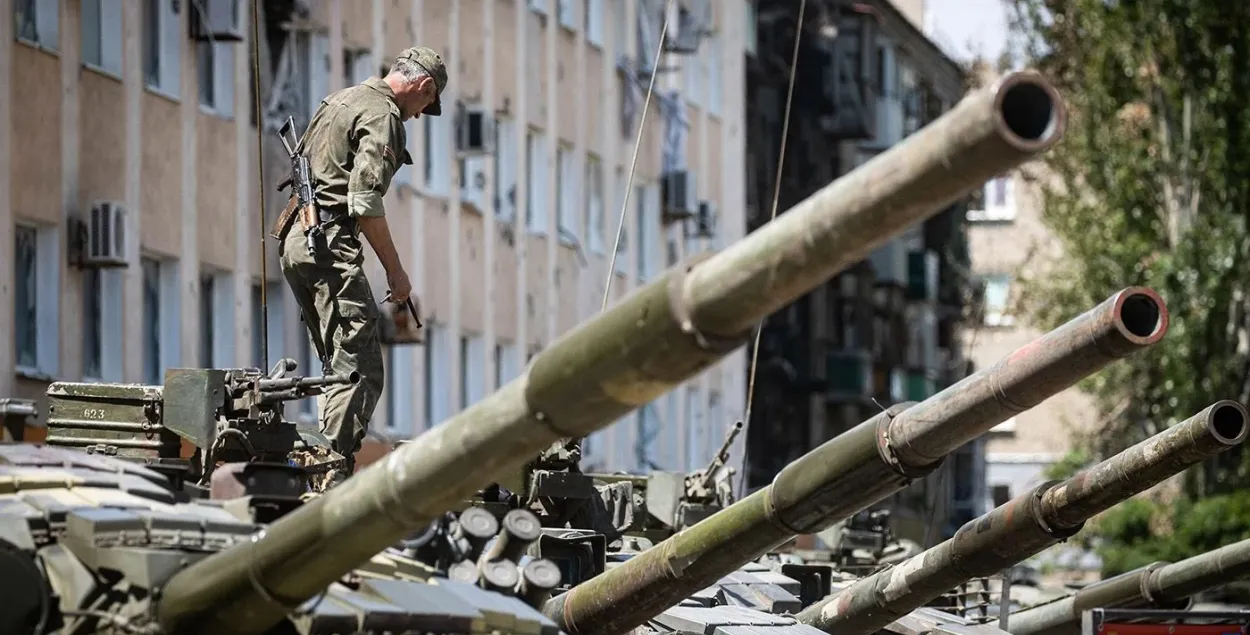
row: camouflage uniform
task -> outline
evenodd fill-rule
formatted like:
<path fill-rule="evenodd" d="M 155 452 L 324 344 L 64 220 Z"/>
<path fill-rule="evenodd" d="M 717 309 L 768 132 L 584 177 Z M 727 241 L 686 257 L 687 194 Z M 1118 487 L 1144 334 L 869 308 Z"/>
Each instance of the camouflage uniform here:
<path fill-rule="evenodd" d="M 327 96 L 315 113 L 301 142 L 301 150 L 309 159 L 317 207 L 325 236 L 318 242 L 315 258 L 309 254 L 305 235 L 297 225 L 290 228 L 279 248 L 281 266 L 322 358 L 323 372 L 345 374 L 357 370 L 362 378 L 356 386 L 330 386 L 319 398 L 320 428 L 353 465 L 352 456 L 359 448 L 384 385 L 384 368 L 377 328 L 379 310 L 363 268 L 364 256 L 357 218 L 385 216 L 383 201 L 396 170 L 413 162 L 406 149 L 406 134 L 395 95 L 386 82 L 376 77 Z M 428 48 L 416 48 L 401 53 L 434 75 L 439 93 L 446 85 L 447 74 L 440 57 Z M 423 112 L 430 115 L 442 114 L 439 99 Z"/>

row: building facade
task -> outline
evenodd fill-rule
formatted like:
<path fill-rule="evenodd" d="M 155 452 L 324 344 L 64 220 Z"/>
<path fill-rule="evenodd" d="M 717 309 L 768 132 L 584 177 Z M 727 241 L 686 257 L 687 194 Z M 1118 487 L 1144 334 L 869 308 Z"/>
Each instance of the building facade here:
<path fill-rule="evenodd" d="M 764 330 L 748 444 L 748 485 L 764 486 L 785 464 L 897 402 L 922 400 L 967 374 L 958 336 L 967 294 L 965 237 L 962 224 L 963 205 L 956 205 L 875 250 L 870 257 L 769 319 Z M 807 3 L 778 208 L 782 212 L 932 121 L 958 101 L 964 93 L 964 72 L 921 33 L 923 2 L 819 0 Z M 756 6 L 758 43 L 748 43 L 747 116 L 747 227 L 755 227 L 770 220 L 790 62 L 797 23 L 798 3 L 760 0 Z M 959 451 L 935 473 L 888 501 L 897 533 L 928 545 L 982 512 L 982 445 L 975 441 Z"/>
<path fill-rule="evenodd" d="M 0 259 L 0 304 L 17 307 L 0 313 L 0 369 L 0 394 L 40 400 L 48 382 L 57 379 L 160 383 L 165 368 L 182 366 L 253 367 L 292 356 L 309 375 L 321 371 L 277 264 L 276 241 L 262 238 L 285 200 L 275 187 L 289 169 L 275 132 L 289 116 L 300 132 L 323 95 L 384 72 L 398 52 L 417 43 L 442 51 L 450 71 L 443 116 L 408 122 L 408 149 L 414 163 L 398 171 L 386 200 L 388 221 L 424 311 L 424 344 L 386 340 L 387 384 L 360 462 L 372 461 L 396 440 L 420 434 L 518 375 L 530 357 L 600 308 L 609 279 L 613 303 L 681 258 L 730 243 L 743 235 L 743 60 L 746 8 L 742 2 L 677 2 L 669 16 L 669 38 L 644 122 L 643 104 L 664 18 L 664 2 L 649 0 L 285 0 L 260 3 L 260 59 L 253 69 L 250 2 L 233 0 L 20 0 L 0 20 L 0 167 L 0 224 L 16 250 Z M 686 468 L 709 459 L 730 414 L 742 410 L 744 355 L 736 355 L 661 400 L 589 439 L 586 460 L 596 469 Z M 371 254 L 368 272 L 378 298 L 385 292 L 385 275 Z M 315 404 L 309 399 L 287 410 L 306 424 L 315 421 Z M 610 264 L 626 192 L 631 193 L 615 265 Z"/>

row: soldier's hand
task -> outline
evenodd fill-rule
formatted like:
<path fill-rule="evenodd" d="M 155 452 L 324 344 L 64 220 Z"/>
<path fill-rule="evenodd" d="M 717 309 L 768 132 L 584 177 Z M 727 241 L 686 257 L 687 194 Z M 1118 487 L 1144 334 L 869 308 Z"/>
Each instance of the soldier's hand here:
<path fill-rule="evenodd" d="M 412 290 L 411 284 L 405 271 L 400 270 L 393 273 L 389 273 L 387 277 L 390 290 L 391 299 L 398 304 L 402 305 L 408 298 Z"/>

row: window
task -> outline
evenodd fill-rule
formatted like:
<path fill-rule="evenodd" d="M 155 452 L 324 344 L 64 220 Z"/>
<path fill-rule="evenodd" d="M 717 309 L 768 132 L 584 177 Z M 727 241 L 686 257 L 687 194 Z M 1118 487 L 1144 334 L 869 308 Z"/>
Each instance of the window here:
<path fill-rule="evenodd" d="M 753 56 L 757 55 L 758 40 L 756 7 L 754 0 L 744 0 L 744 47 L 747 54 Z"/>
<path fill-rule="evenodd" d="M 224 117 L 233 117 L 234 97 L 234 49 L 231 43 L 215 43 L 206 41 L 197 43 L 197 58 L 200 105 Z"/>
<path fill-rule="evenodd" d="M 460 404 L 461 408 L 467 407 L 470 403 L 469 394 L 469 380 L 470 352 L 469 337 L 462 335 L 460 338 L 460 370 L 461 374 L 460 389 Z"/>
<path fill-rule="evenodd" d="M 385 378 L 383 392 L 386 408 L 386 416 L 384 428 L 387 434 L 396 438 L 409 438 L 413 435 L 412 388 L 411 383 L 414 347 L 405 345 L 383 345 Z"/>
<path fill-rule="evenodd" d="M 83 269 L 82 289 L 83 293 L 83 332 L 82 375 L 84 379 L 100 379 L 103 375 L 103 340 L 102 273 L 101 269 Z"/>
<path fill-rule="evenodd" d="M 200 296 L 200 332 L 199 367 L 220 368 L 234 366 L 234 292 L 232 275 L 225 272 L 208 272 L 201 275 Z"/>
<path fill-rule="evenodd" d="M 165 369 L 178 366 L 180 362 L 180 314 L 178 267 L 177 261 L 161 261 L 151 257 L 143 257 L 141 261 L 144 309 L 143 315 L 144 367 L 143 379 L 147 384 L 158 385 L 162 383 Z"/>
<path fill-rule="evenodd" d="M 122 21 L 123 15 L 122 0 L 81 0 L 81 15 L 82 61 L 87 66 L 119 76 L 122 72 L 122 56 L 123 38 Z"/>
<path fill-rule="evenodd" d="M 308 376 L 322 374 L 322 368 L 310 335 L 305 324 L 301 321 L 299 325 L 299 331 L 296 337 L 298 342 L 297 375 Z M 309 397 L 299 401 L 297 405 L 298 417 L 302 423 L 310 424 L 316 421 L 316 397 Z"/>
<path fill-rule="evenodd" d="M 546 234 L 548 230 L 547 195 L 547 167 L 544 149 L 544 141 L 541 133 L 532 130 L 527 133 L 526 142 L 526 176 L 528 192 L 526 214 L 526 226 L 531 233 L 542 235 Z"/>
<path fill-rule="evenodd" d="M 145 80 L 148 87 L 164 94 L 175 98 L 180 95 L 180 48 L 183 37 L 182 20 L 180 13 L 181 3 L 174 3 L 167 0 L 145 0 L 143 33 L 144 41 L 144 64 Z"/>
<path fill-rule="evenodd" d="M 649 264 L 650 264 L 649 252 L 652 246 L 649 244 L 646 218 L 648 211 L 646 190 L 643 185 L 636 185 L 633 193 L 635 212 L 635 221 L 638 239 L 635 250 L 638 280 L 643 283 L 650 278 Z"/>
<path fill-rule="evenodd" d="M 1009 326 L 1012 322 L 1012 318 L 1009 314 L 1010 284 L 1010 275 L 997 274 L 985 277 L 984 296 L 984 323 L 989 326 Z"/>
<path fill-rule="evenodd" d="M 373 76 L 374 63 L 372 54 L 370 50 L 343 50 L 344 86 L 353 86 L 361 83 Z"/>
<path fill-rule="evenodd" d="M 1009 485 L 996 485 L 991 488 L 993 504 L 996 507 L 1002 506 L 1011 500 L 1011 490 Z"/>
<path fill-rule="evenodd" d="M 998 433 L 1014 433 L 1016 429 L 1016 417 L 1013 416 L 1007 419 L 991 428 L 991 432 Z"/>
<path fill-rule="evenodd" d="M 327 34 L 321 33 L 294 32 L 289 42 L 293 47 L 291 89 L 296 93 L 289 97 L 304 106 L 294 110 L 306 112 L 310 119 L 328 93 L 329 77 L 329 39 Z M 301 125 L 307 125 L 305 120 Z"/>
<path fill-rule="evenodd" d="M 18 40 L 51 51 L 59 51 L 59 0 L 14 0 L 14 13 L 15 33 Z"/>
<path fill-rule="evenodd" d="M 706 435 L 707 431 L 703 418 L 700 388 L 693 386 L 687 388 L 686 413 L 685 419 L 686 429 L 686 445 L 685 470 L 690 471 L 700 469 L 702 465 L 711 459 L 706 448 Z"/>
<path fill-rule="evenodd" d="M 516 158 L 516 124 L 510 120 L 501 119 L 497 123 L 497 139 L 495 151 L 493 156 L 495 185 L 494 190 L 494 207 L 496 216 L 500 222 L 511 223 L 516 217 L 517 173 Z"/>
<path fill-rule="evenodd" d="M 200 327 L 199 367 L 213 367 L 214 333 L 213 323 L 214 301 L 214 277 L 210 274 L 201 276 L 200 293 Z"/>
<path fill-rule="evenodd" d="M 394 355 L 398 347 L 390 344 L 382 344 L 381 349 L 383 360 L 384 378 L 385 378 L 381 397 L 384 407 L 385 417 L 382 428 L 389 432 L 395 425 L 396 419 L 397 393 L 401 392 L 392 383 L 397 374 L 396 372 Z"/>
<path fill-rule="evenodd" d="M 707 38 L 705 51 L 706 55 L 707 69 L 708 96 L 706 107 L 708 114 L 719 116 L 722 111 L 723 88 L 722 83 L 722 70 L 723 58 L 721 50 L 721 39 L 719 35 L 714 35 Z"/>
<path fill-rule="evenodd" d="M 59 250 L 58 233 L 55 227 L 39 227 L 18 224 L 15 228 L 14 270 L 15 288 L 14 304 L 16 339 L 16 365 L 21 373 L 42 377 L 57 376 L 59 360 Z"/>
<path fill-rule="evenodd" d="M 605 253 L 604 238 L 604 217 L 605 213 L 603 195 L 603 166 L 599 159 L 593 156 L 588 156 L 586 164 L 586 200 L 584 205 L 585 215 L 585 226 L 587 234 L 587 242 L 591 251 L 601 255 Z"/>
<path fill-rule="evenodd" d="M 548 11 L 548 4 L 549 0 L 527 0 L 527 6 L 532 10 L 540 14 L 546 15 Z"/>
<path fill-rule="evenodd" d="M 265 316 L 267 308 L 262 301 L 262 289 L 260 283 L 253 283 L 251 291 L 252 301 L 251 332 L 252 338 L 251 358 L 254 366 L 263 370 L 268 371 L 265 367 L 265 346 L 266 331 Z M 265 297 L 264 300 L 270 300 L 272 297 Z"/>
<path fill-rule="evenodd" d="M 424 122 L 424 175 L 427 194 L 438 196 L 447 196 L 450 190 L 451 180 L 449 164 L 454 158 L 451 146 L 451 117 L 421 117 Z"/>
<path fill-rule="evenodd" d="M 444 421 L 453 414 L 451 399 L 452 395 L 450 382 L 451 376 L 451 364 L 454 342 L 448 329 L 442 325 L 436 325 L 427 323 L 426 362 L 425 384 L 426 392 L 425 417 L 428 427 L 432 427 Z"/>
<path fill-rule="evenodd" d="M 562 27 L 572 30 L 576 29 L 576 24 L 574 6 L 573 0 L 557 0 L 557 13 L 559 22 Z"/>
<path fill-rule="evenodd" d="M 1016 208 L 1014 198 L 1014 184 L 1011 176 L 1001 176 L 987 182 L 982 190 L 974 193 L 969 201 L 966 219 L 972 222 L 1008 222 L 1014 220 L 1016 215 Z"/>
<path fill-rule="evenodd" d="M 579 241 L 578 215 L 576 211 L 576 202 L 578 198 L 577 178 L 575 167 L 574 152 L 570 147 L 562 146 L 557 151 L 556 196 L 558 227 L 561 241 L 567 244 L 576 245 Z"/>
<path fill-rule="evenodd" d="M 638 233 L 636 249 L 639 281 L 645 282 L 658 272 L 658 263 L 664 256 L 663 249 L 663 239 L 659 225 L 659 205 L 660 190 L 658 184 L 636 185 L 634 195 L 637 199 L 636 208 L 637 219 L 636 224 Z"/>
<path fill-rule="evenodd" d="M 707 48 L 701 47 L 695 55 L 686 55 L 683 60 L 684 90 L 686 100 L 693 105 L 698 106 L 702 104 L 701 84 L 703 58 Z"/>
<path fill-rule="evenodd" d="M 597 48 L 603 48 L 603 4 L 604 0 L 586 0 L 584 4 L 583 11 L 584 29 L 587 41 Z M 622 0 L 613 0 L 614 4 L 623 4 Z"/>
<path fill-rule="evenodd" d="M 518 377 L 520 372 L 518 349 L 515 344 L 505 343 L 495 345 L 495 389 L 499 388 Z"/>
<path fill-rule="evenodd" d="M 681 443 L 681 429 L 678 425 L 681 405 L 679 392 L 670 392 L 662 398 L 665 410 L 662 416 L 662 429 L 666 438 L 661 449 L 664 456 L 664 462 L 670 469 L 682 471 L 683 458 L 680 453 Z"/>
<path fill-rule="evenodd" d="M 616 221 L 611 231 L 613 232 L 609 239 L 616 245 L 616 262 L 615 273 L 625 275 L 629 272 L 627 241 L 629 234 L 627 225 L 622 222 L 622 216 L 625 211 L 625 197 L 628 190 L 627 180 L 623 168 L 617 168 L 615 172 L 615 185 L 616 199 L 614 207 L 614 217 Z M 615 233 L 619 231 L 620 235 L 619 242 Z"/>
<path fill-rule="evenodd" d="M 612 23 L 614 27 L 614 42 L 613 46 L 618 58 L 628 53 L 628 35 L 627 4 L 625 0 L 612 0 Z"/>
<path fill-rule="evenodd" d="M 485 371 L 484 367 L 485 359 L 484 339 L 480 336 L 471 334 L 465 334 L 460 337 L 460 365 L 461 381 L 460 400 L 461 408 L 466 408 L 485 397 Z"/>

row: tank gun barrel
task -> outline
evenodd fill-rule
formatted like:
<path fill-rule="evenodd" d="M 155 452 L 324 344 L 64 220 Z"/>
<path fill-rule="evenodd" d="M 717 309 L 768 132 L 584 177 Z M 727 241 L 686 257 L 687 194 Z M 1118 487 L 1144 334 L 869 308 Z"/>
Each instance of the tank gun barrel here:
<path fill-rule="evenodd" d="M 1158 342 L 1166 331 L 1167 314 L 1161 298 L 1148 289 L 1128 288 L 986 368 L 920 403 L 896 405 L 827 442 L 786 466 L 769 485 L 620 565 L 550 600 L 543 611 L 572 635 L 619 635 L 799 534 L 814 533 L 892 495 L 937 468 L 943 457 L 1016 413 L 1030 408 L 1126 354 Z"/>
<path fill-rule="evenodd" d="M 256 388 L 263 392 L 272 392 L 309 389 L 333 385 L 354 385 L 360 382 L 360 372 L 353 371 L 347 375 L 335 374 L 322 376 L 302 377 L 295 377 L 276 379 L 260 379 L 255 381 Z"/>
<path fill-rule="evenodd" d="M 1036 73 L 1022 72 L 1007 75 L 991 87 L 972 93 L 936 121 L 722 251 L 675 268 L 554 341 L 516 379 L 269 526 L 249 544 L 208 556 L 174 575 L 164 587 L 156 611 L 161 627 L 170 632 L 258 634 L 370 557 L 457 506 L 481 488 L 522 465 L 558 439 L 583 437 L 603 428 L 710 367 L 746 342 L 758 321 L 820 285 L 912 225 L 930 218 L 988 180 L 1048 150 L 1064 134 L 1065 110 L 1055 89 Z"/>
<path fill-rule="evenodd" d="M 880 629 L 972 577 L 991 575 L 1077 533 L 1088 519 L 1118 503 L 1244 441 L 1249 430 L 1246 409 L 1235 401 L 1219 401 L 1183 422 L 1081 472 L 1066 481 L 1045 483 L 959 528 L 954 537 L 893 567 L 868 576 L 804 609 L 796 618 L 801 622 L 837 635 L 867 635 Z"/>
<path fill-rule="evenodd" d="M 1250 575 L 1250 540 L 1244 540 L 1174 563 L 1158 562 L 1090 585 L 1071 595 L 1013 613 L 1009 617 L 1009 630 L 1014 635 L 1078 635 L 1082 611 L 1094 608 L 1132 608 L 1143 607 L 1184 609 L 1189 605 L 1194 594 Z"/>

